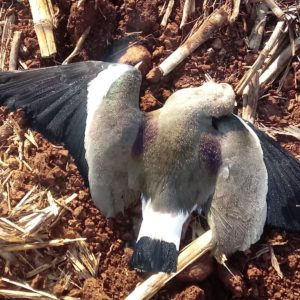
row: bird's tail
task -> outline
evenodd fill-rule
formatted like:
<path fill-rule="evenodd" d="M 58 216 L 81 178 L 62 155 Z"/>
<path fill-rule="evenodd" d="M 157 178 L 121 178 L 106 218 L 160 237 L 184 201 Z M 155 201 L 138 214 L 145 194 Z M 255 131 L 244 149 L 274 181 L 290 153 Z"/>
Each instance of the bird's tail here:
<path fill-rule="evenodd" d="M 144 272 L 160 272 L 171 273 L 176 271 L 179 246 L 183 224 L 188 219 L 188 213 L 178 212 L 180 213 L 171 213 L 155 211 L 151 204 L 151 199 L 149 199 L 146 204 L 144 198 L 143 213 L 143 219 L 137 242 L 133 254 L 131 263 L 134 268 Z"/>

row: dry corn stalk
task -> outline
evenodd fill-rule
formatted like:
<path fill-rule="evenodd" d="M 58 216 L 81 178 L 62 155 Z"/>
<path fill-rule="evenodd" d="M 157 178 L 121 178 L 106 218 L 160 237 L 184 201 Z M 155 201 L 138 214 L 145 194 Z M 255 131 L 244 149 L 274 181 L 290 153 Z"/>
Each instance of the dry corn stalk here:
<path fill-rule="evenodd" d="M 98 272 L 99 266 L 100 256 L 96 257 L 91 251 L 88 247 L 87 243 L 85 241 L 81 240 L 76 243 L 72 245 L 67 253 L 67 256 L 70 260 L 74 268 L 80 275 L 80 277 L 86 279 L 92 276 L 92 277 L 96 277 Z"/>
<path fill-rule="evenodd" d="M 5 296 L 6 296 L 11 299 L 38 299 L 45 300 L 49 299 L 56 300 L 62 299 L 67 300 L 79 300 L 79 298 L 68 296 L 64 296 L 58 297 L 53 294 L 51 294 L 47 292 L 33 288 L 26 282 L 22 282 L 14 281 L 8 278 L 2 277 L 0 280 L 1 281 L 16 287 L 16 290 L 6 289 L 0 289 L 0 295 Z M 24 290 L 19 290 L 22 289 Z"/>
<path fill-rule="evenodd" d="M 242 97 L 243 97 L 243 105 L 242 118 L 252 123 L 254 123 L 257 105 L 258 100 L 259 96 L 259 78 L 258 71 L 253 77 L 249 84 L 248 85 L 244 90 Z"/>
<path fill-rule="evenodd" d="M 265 4 L 269 7 L 279 20 L 281 20 L 285 19 L 285 15 L 286 16 L 279 6 L 278 6 L 274 0 L 265 0 Z"/>
<path fill-rule="evenodd" d="M 233 0 L 233 10 L 229 19 L 230 23 L 234 23 L 237 18 L 239 14 L 240 8 L 241 0 Z"/>
<path fill-rule="evenodd" d="M 244 89 L 248 84 L 252 78 L 255 73 L 260 70 L 260 69 L 263 65 L 271 50 L 282 33 L 283 30 L 286 25 L 286 21 L 279 21 L 270 37 L 262 51 L 260 53 L 257 59 L 251 68 L 243 77 L 238 84 L 236 88 L 236 93 L 241 95 Z"/>
<path fill-rule="evenodd" d="M 187 22 L 188 18 L 195 12 L 195 0 L 185 0 L 183 11 L 182 22 L 181 20 L 180 29 L 182 29 L 184 27 Z"/>
<path fill-rule="evenodd" d="M 279 263 L 275 255 L 274 250 L 272 246 L 269 246 L 271 257 L 271 263 L 273 267 L 277 273 L 280 278 L 282 279 L 283 277 L 282 271 L 281 271 Z"/>
<path fill-rule="evenodd" d="M 79 54 L 82 49 L 84 43 L 90 31 L 91 27 L 89 26 L 83 33 L 80 38 L 79 38 L 75 47 L 71 54 L 64 60 L 62 64 L 64 65 L 70 63 L 73 58 L 77 55 Z"/>
<path fill-rule="evenodd" d="M 274 80 L 275 80 L 278 75 L 282 72 L 287 65 L 288 61 L 291 59 L 292 55 L 292 48 L 291 44 L 285 48 L 277 57 L 272 63 L 261 75 L 259 79 L 259 83 L 261 87 L 262 86 L 270 83 Z M 298 37 L 294 42 L 295 46 L 295 50 L 298 50 L 300 46 L 300 37 Z"/>
<path fill-rule="evenodd" d="M 147 75 L 147 79 L 153 82 L 157 82 L 164 76 L 168 74 L 181 62 L 202 44 L 210 38 L 212 34 L 222 26 L 228 22 L 229 16 L 228 8 L 225 4 L 222 7 L 213 11 L 213 12 L 187 40 L 178 48 L 164 61 L 157 67 L 151 70 Z"/>
<path fill-rule="evenodd" d="M 249 40 L 249 49 L 256 53 L 258 52 L 262 39 L 265 28 L 267 12 L 268 12 L 268 8 L 265 3 L 262 2 L 258 4 L 256 9 L 257 11 L 257 16 L 255 22 L 255 24 L 250 35 Z"/>
<path fill-rule="evenodd" d="M 76 238 L 72 239 L 58 239 L 42 242 L 25 243 L 19 244 L 12 244 L 8 246 L 1 247 L 2 251 L 7 252 L 26 251 L 34 249 L 37 249 L 49 247 L 58 247 L 71 243 L 85 240 L 85 238 Z"/>
<path fill-rule="evenodd" d="M 49 4 L 51 7 L 51 1 L 43 0 L 29 0 L 31 10 L 35 29 L 37 35 L 38 41 L 40 48 L 42 57 L 53 57 L 56 53 L 56 48 L 53 31 L 53 22 L 51 14 L 52 9 L 49 8 Z"/>
<path fill-rule="evenodd" d="M 11 37 L 12 31 L 12 24 L 14 24 L 15 20 L 15 16 L 14 14 L 10 14 L 5 20 L 3 28 L 2 33 L 0 44 L 0 70 L 4 70 L 4 68 L 6 57 L 8 45 Z"/>
<path fill-rule="evenodd" d="M 169 2 L 165 13 L 161 23 L 162 26 L 166 26 L 169 16 L 170 17 L 174 4 L 174 0 L 169 0 Z"/>
<path fill-rule="evenodd" d="M 13 37 L 11 45 L 11 49 L 9 63 L 9 70 L 17 70 L 18 64 L 18 57 L 21 41 L 21 31 L 15 31 Z"/>

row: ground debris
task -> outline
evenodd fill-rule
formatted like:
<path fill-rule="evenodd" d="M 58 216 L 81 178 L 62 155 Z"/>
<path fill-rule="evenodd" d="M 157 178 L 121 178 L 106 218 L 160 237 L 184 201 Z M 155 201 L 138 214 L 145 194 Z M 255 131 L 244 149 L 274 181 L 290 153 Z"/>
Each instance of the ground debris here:
<path fill-rule="evenodd" d="M 124 299 L 144 278 L 130 268 L 131 247 L 135 239 L 131 217 L 140 218 L 140 213 L 126 212 L 116 220 L 106 220 L 93 204 L 89 194 L 68 151 L 62 145 L 52 144 L 30 128 L 22 111 L 11 114 L 0 106 L 0 246 L 21 245 L 53 241 L 81 239 L 66 245 L 50 248 L 48 243 L 41 248 L 24 251 L 0 252 L 0 275 L 12 282 L 0 281 L 0 297 L 13 298 L 40 299 L 42 291 L 54 299 Z M 213 10 L 223 5 L 226 1 L 216 0 L 195 1 L 197 9 L 180 31 L 183 8 L 176 0 L 165 27 L 160 26 L 168 1 L 157 0 L 93 1 L 52 1 L 55 20 L 55 35 L 58 53 L 55 59 L 42 60 L 34 29 L 28 1 L 16 1 L 0 0 L 0 32 L 3 37 L 0 47 L 1 63 L 8 69 L 10 41 L 13 31 L 22 31 L 21 45 L 19 55 L 19 68 L 29 69 L 44 66 L 51 66 L 62 63 L 72 51 L 86 28 L 91 25 L 91 30 L 79 54 L 74 60 L 105 59 L 110 50 L 110 43 L 134 33 L 137 37 L 135 44 L 146 48 L 150 52 L 149 68 L 157 66 L 177 48 L 190 33 L 193 26 L 197 27 Z M 181 88 L 199 86 L 205 81 L 205 74 L 209 74 L 216 82 L 226 82 L 236 87 L 258 56 L 248 51 L 247 41 L 254 23 L 251 17 L 251 10 L 256 7 L 257 1 L 241 1 L 240 12 L 233 26 L 224 26 L 212 34 L 209 39 L 186 59 L 178 65 L 176 69 L 156 84 L 143 81 L 141 89 L 141 110 L 150 111 L 162 106 L 171 93 Z M 242 289 L 236 289 L 241 299 L 300 299 L 299 281 L 300 259 L 300 233 L 271 232 L 266 230 L 261 240 L 245 253 L 237 253 L 230 258 L 228 264 L 230 271 L 232 266 L 242 274 L 238 283 L 233 288 L 243 285 Z M 284 76 L 280 74 L 278 78 L 282 78 L 282 89 L 277 89 L 281 85 L 277 79 L 258 94 L 255 123 L 274 137 L 289 151 L 300 158 L 299 124 L 300 118 L 299 86 L 300 80 L 299 56 L 297 51 Z M 159 292 L 154 299 L 186 299 L 190 296 L 219 300 L 232 298 L 231 287 L 226 287 L 213 272 L 205 282 L 183 282 L 177 279 Z M 266 16 L 266 24 L 258 54 L 274 30 L 278 18 L 270 10 Z M 276 3 L 285 14 L 297 16 L 299 9 L 293 0 L 284 0 Z M 272 265 L 269 244 L 274 248 L 283 278 L 279 277 Z M 289 43 L 290 37 L 287 31 L 270 53 L 280 54 L 281 46 Z M 15 23 L 8 32 L 4 25 L 9 16 L 15 15 Z M 297 39 L 297 20 L 288 25 Z M 236 112 L 241 111 L 242 101 L 238 96 Z M 271 55 L 264 68 L 271 64 Z"/>

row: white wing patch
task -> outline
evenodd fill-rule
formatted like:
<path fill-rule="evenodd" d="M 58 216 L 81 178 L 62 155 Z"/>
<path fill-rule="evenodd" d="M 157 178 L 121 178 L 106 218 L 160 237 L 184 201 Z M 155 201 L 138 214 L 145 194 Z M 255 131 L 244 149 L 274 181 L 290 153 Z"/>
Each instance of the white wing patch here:
<path fill-rule="evenodd" d="M 246 128 L 254 138 L 258 147 L 260 149 L 262 156 L 263 154 L 263 153 L 260 141 L 258 137 L 254 131 L 243 119 L 238 116 L 233 114 L 233 116 L 234 116 L 240 120 L 240 121 Z"/>
<path fill-rule="evenodd" d="M 115 65 L 111 65 L 106 69 L 100 72 L 95 79 L 92 80 L 88 85 L 87 92 L 88 90 L 87 97 L 87 111 L 86 130 L 86 134 L 87 134 L 93 121 L 94 114 L 101 105 L 103 99 L 107 94 L 114 82 L 120 78 L 123 74 L 131 68 L 130 66 L 121 64 L 117 64 Z"/>

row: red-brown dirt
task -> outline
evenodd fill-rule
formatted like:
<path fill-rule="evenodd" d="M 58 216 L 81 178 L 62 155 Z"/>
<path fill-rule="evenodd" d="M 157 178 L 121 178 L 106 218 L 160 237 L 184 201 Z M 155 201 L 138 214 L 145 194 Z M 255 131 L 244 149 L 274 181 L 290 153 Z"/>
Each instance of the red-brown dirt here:
<path fill-rule="evenodd" d="M 9 115 L 20 124 L 20 135 L 27 130 L 27 124 L 21 111 L 10 115 L 5 109 L 0 108 L 0 156 L 5 155 L 5 159 L 12 171 L 11 179 L 14 183 L 10 191 L 11 203 L 13 207 L 35 185 L 47 186 L 56 198 L 78 192 L 78 196 L 69 206 L 69 210 L 49 233 L 49 238 L 64 238 L 85 237 L 91 252 L 101 256 L 97 278 L 82 279 L 69 262 L 62 262 L 59 267 L 70 274 L 75 284 L 65 288 L 60 277 L 49 286 L 46 275 L 50 273 L 57 274 L 57 269 L 49 269 L 27 280 L 32 287 L 53 293 L 59 297 L 67 295 L 84 299 L 124 299 L 136 285 L 147 277 L 130 268 L 129 263 L 132 252 L 131 246 L 135 239 L 136 219 L 140 218 L 140 209 L 138 205 L 113 219 L 106 220 L 94 206 L 89 193 L 68 151 L 61 146 L 54 145 L 47 141 L 38 133 L 33 133 L 39 147 L 30 146 L 26 151 L 28 164 L 32 167 L 32 172 L 25 168 L 19 170 L 15 157 L 17 150 L 11 139 L 14 131 L 5 123 Z M 5 13 L 17 15 L 14 30 L 21 30 L 23 47 L 19 55 L 28 69 L 59 64 L 71 53 L 79 37 L 87 27 L 91 25 L 91 30 L 80 54 L 73 61 L 93 59 L 106 60 L 110 53 L 109 46 L 129 32 L 141 31 L 136 40 L 136 44 L 143 45 L 152 57 L 147 59 L 147 68 L 156 66 L 182 42 L 191 27 L 189 24 L 181 33 L 179 29 L 182 13 L 179 1 L 175 1 L 175 6 L 166 27 L 160 27 L 161 17 L 159 13 L 163 4 L 163 0 L 110 0 L 86 0 L 79 8 L 76 1 L 66 0 L 53 0 L 56 19 L 55 38 L 58 51 L 56 59 L 42 59 L 33 26 L 28 1 L 14 2 L 7 0 L 0 0 L 0 5 Z M 152 299 L 204 299 L 208 300 L 229 299 L 300 299 L 300 234 L 266 229 L 260 241 L 244 253 L 237 253 L 230 258 L 228 265 L 229 271 L 213 262 L 213 269 L 210 276 L 203 281 L 199 281 L 200 271 L 195 264 L 189 276 L 175 278 Z M 253 24 L 249 14 L 243 5 L 239 17 L 234 25 L 224 27 L 213 36 L 159 83 L 151 85 L 144 79 L 141 90 L 140 106 L 143 111 L 149 111 L 161 107 L 174 90 L 186 87 L 198 86 L 205 81 L 204 73 L 208 73 L 214 80 L 230 83 L 235 87 L 249 66 L 254 62 L 256 55 L 247 51 L 246 39 L 249 35 Z M 258 104 L 256 123 L 267 127 L 282 128 L 288 125 L 299 125 L 300 115 L 299 89 L 300 81 L 300 63 L 296 58 L 281 90 L 277 91 L 278 81 L 263 91 Z M 32 269 L 65 253 L 68 245 L 51 251 L 42 250 L 44 262 L 34 258 L 34 251 L 28 251 L 24 254 L 29 264 L 19 260 L 8 263 L 0 257 L 0 276 L 10 277 L 15 280 L 25 280 L 25 274 Z M 296 157 L 300 158 L 300 141 L 290 136 L 277 136 L 278 142 Z M 280 278 L 271 263 L 270 246 L 272 246 L 284 278 Z M 7 202 L 3 202 L 0 195 L 0 216 L 6 216 L 8 212 Z M 273 28 L 276 19 L 269 15 L 267 25 L 267 36 Z M 4 282 L 0 282 L 0 288 L 13 288 Z M 140 57 L 139 48 L 136 53 L 130 55 Z M 241 108 L 241 98 L 238 102 L 237 110 Z M 201 10 L 196 10 L 196 18 Z M 201 1 L 195 1 L 199 7 Z M 185 243 L 190 240 L 188 234 Z M 294 1 L 283 1 L 288 4 Z"/>

